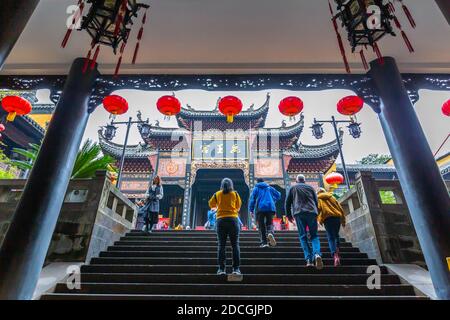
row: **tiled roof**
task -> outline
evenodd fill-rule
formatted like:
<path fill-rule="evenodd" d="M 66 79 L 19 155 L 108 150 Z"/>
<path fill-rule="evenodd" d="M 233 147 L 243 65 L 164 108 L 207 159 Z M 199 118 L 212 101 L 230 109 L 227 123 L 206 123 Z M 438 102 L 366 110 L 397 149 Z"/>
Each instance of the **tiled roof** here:
<path fill-rule="evenodd" d="M 302 144 L 296 145 L 290 149 L 285 151 L 284 154 L 293 157 L 293 159 L 316 159 L 332 157 L 336 158 L 339 153 L 339 147 L 336 140 L 334 140 L 328 143 L 320 145 L 306 145 Z M 340 135 L 341 144 L 343 140 L 343 133 L 341 130 Z"/>
<path fill-rule="evenodd" d="M 361 171 L 382 172 L 396 172 L 396 170 L 394 166 L 385 164 L 376 164 L 372 165 L 362 164 L 346 164 L 347 171 L 352 171 L 357 172 Z M 337 170 L 343 170 L 342 164 L 337 164 Z"/>
<path fill-rule="evenodd" d="M 220 125 L 225 125 L 224 116 L 218 111 L 217 107 L 213 110 L 208 111 L 196 110 L 188 106 L 188 108 L 182 108 L 180 113 L 176 117 L 177 120 L 180 127 L 192 130 L 192 121 L 204 121 L 203 126 L 204 130 L 209 130 L 209 124 L 213 123 L 217 121 Z M 254 109 L 253 105 L 248 109 L 243 111 L 235 117 L 235 122 L 224 127 L 226 129 L 234 129 L 241 128 L 245 130 L 249 128 L 249 126 L 253 128 L 260 128 L 264 127 L 270 104 L 270 95 L 268 94 L 264 105 L 258 109 Z M 219 129 L 216 124 L 211 126 L 211 128 Z"/>
<path fill-rule="evenodd" d="M 104 137 L 100 129 L 98 132 L 100 146 L 103 152 L 117 159 L 120 159 L 122 154 L 123 149 L 123 145 L 120 145 L 107 140 Z M 137 145 L 133 145 L 127 146 L 125 153 L 126 158 L 146 158 L 157 153 L 157 152 L 148 146 L 139 144 Z"/>

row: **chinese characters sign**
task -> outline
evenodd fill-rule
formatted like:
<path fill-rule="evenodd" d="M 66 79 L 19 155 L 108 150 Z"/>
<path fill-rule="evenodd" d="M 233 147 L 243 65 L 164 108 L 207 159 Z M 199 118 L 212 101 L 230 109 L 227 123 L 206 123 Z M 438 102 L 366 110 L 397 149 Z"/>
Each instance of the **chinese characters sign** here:
<path fill-rule="evenodd" d="M 193 140 L 193 154 L 192 156 L 193 160 L 216 161 L 222 161 L 245 160 L 249 159 L 248 144 L 248 140 Z"/>

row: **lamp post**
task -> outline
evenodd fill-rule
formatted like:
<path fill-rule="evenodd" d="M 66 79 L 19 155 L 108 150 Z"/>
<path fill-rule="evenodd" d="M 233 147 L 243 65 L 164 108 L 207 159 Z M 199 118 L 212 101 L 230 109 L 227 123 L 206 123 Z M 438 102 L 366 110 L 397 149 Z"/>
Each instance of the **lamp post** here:
<path fill-rule="evenodd" d="M 332 116 L 331 120 L 320 120 L 314 119 L 314 123 L 311 127 L 313 134 L 315 138 L 320 139 L 323 137 L 324 132 L 323 128 L 323 124 L 328 123 L 332 124 L 333 126 L 340 154 L 341 160 L 343 167 L 344 175 L 348 189 L 350 189 L 350 182 L 343 154 L 341 141 L 339 135 L 338 124 L 342 123 L 349 124 L 347 127 L 351 136 L 356 139 L 361 136 L 361 132 L 360 123 L 356 122 L 355 118 L 351 118 L 351 120 L 336 120 L 334 116 Z"/>
<path fill-rule="evenodd" d="M 150 130 L 149 119 L 145 121 L 141 120 L 138 115 L 139 120 L 134 121 L 131 116 L 126 122 L 115 122 L 114 120 L 108 125 L 104 129 L 104 135 L 107 140 L 111 141 L 115 136 L 117 128 L 116 126 L 121 125 L 126 125 L 127 129 L 124 143 L 121 158 L 116 187 L 120 190 L 122 179 L 122 173 L 124 165 L 125 160 L 126 148 L 128 144 L 129 135 L 132 124 L 142 125 L 142 134 L 146 135 L 146 132 Z"/>

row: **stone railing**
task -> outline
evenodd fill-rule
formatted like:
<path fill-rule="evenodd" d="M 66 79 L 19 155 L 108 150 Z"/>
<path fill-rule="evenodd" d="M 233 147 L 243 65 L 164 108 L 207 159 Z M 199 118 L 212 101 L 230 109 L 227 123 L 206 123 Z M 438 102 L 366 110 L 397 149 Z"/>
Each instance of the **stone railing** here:
<path fill-rule="evenodd" d="M 395 180 L 375 180 L 370 172 L 360 172 L 356 178 L 355 188 L 351 189 L 339 200 L 346 212 L 347 224 L 343 231 L 344 237 L 349 241 L 380 263 L 406 263 L 415 264 L 426 267 L 421 248 L 409 213 L 399 181 Z"/>
<path fill-rule="evenodd" d="M 137 210 L 134 204 L 115 188 L 106 176 L 106 172 L 98 172 L 94 179 L 86 179 L 72 180 L 69 185 L 64 202 L 46 259 L 46 264 L 53 262 L 88 262 L 90 258 L 96 256 L 124 234 L 133 228 L 136 222 Z M 15 208 L 19 200 L 25 184 L 26 180 L 0 180 L 0 246 L 3 241 L 14 213 Z"/>

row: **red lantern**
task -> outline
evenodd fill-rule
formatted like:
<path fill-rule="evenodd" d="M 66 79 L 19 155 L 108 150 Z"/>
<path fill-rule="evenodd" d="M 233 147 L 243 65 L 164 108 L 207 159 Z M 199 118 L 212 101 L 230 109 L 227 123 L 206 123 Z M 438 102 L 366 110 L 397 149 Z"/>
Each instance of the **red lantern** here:
<path fill-rule="evenodd" d="M 242 101 L 238 98 L 234 96 L 226 96 L 220 100 L 218 105 L 219 111 L 227 117 L 227 122 L 231 124 L 234 120 L 234 116 L 238 115 L 242 110 L 243 106 L 243 105 Z"/>
<path fill-rule="evenodd" d="M 0 132 L 4 132 L 6 130 L 5 125 L 0 123 Z"/>
<path fill-rule="evenodd" d="M 2 99 L 2 106 L 5 111 L 9 113 L 6 119 L 11 122 L 14 121 L 15 117 L 18 115 L 22 116 L 30 113 L 32 109 L 32 107 L 31 103 L 27 100 L 19 96 L 8 96 Z"/>
<path fill-rule="evenodd" d="M 303 111 L 304 105 L 303 101 L 300 98 L 293 96 L 285 98 L 280 102 L 279 106 L 279 110 L 283 115 L 288 116 L 291 118 L 293 118 L 301 112 Z"/>
<path fill-rule="evenodd" d="M 364 104 L 364 100 L 357 96 L 347 96 L 338 102 L 337 107 L 337 111 L 342 114 L 345 115 L 351 116 L 359 112 L 362 108 Z"/>
<path fill-rule="evenodd" d="M 442 113 L 446 116 L 450 116 L 450 100 L 449 100 L 443 104 L 442 109 Z"/>
<path fill-rule="evenodd" d="M 128 103 L 125 99 L 117 95 L 111 95 L 104 98 L 103 103 L 104 108 L 110 113 L 114 115 L 119 115 L 123 114 L 127 112 L 129 108 Z"/>
<path fill-rule="evenodd" d="M 158 111 L 167 117 L 170 117 L 179 114 L 181 110 L 181 102 L 173 95 L 165 95 L 167 96 L 162 96 L 157 102 L 157 107 Z"/>
<path fill-rule="evenodd" d="M 344 181 L 344 177 L 340 174 L 336 172 L 333 172 L 325 177 L 325 180 L 327 184 L 332 185 L 333 188 L 337 188 L 338 185 L 343 183 Z"/>

